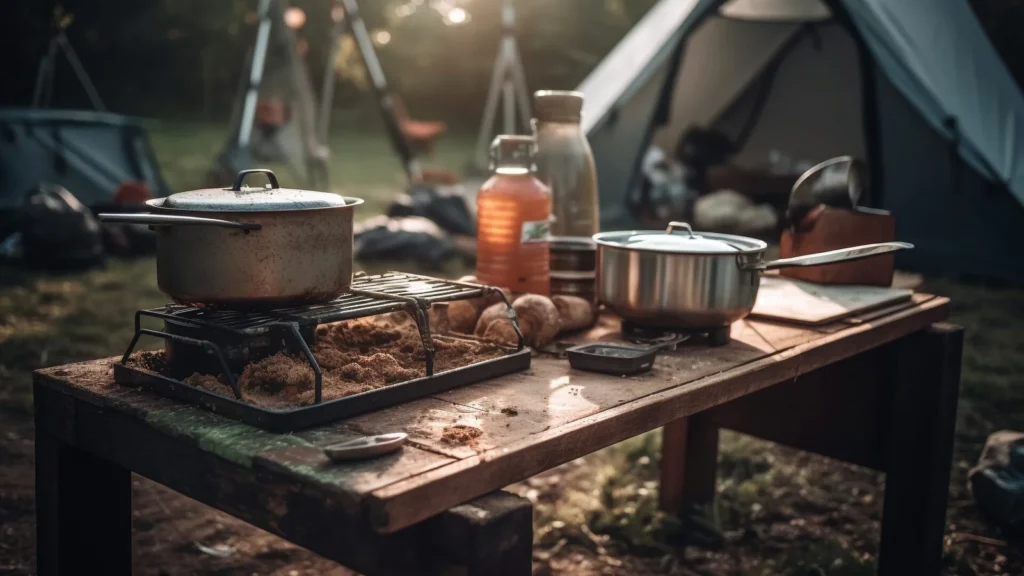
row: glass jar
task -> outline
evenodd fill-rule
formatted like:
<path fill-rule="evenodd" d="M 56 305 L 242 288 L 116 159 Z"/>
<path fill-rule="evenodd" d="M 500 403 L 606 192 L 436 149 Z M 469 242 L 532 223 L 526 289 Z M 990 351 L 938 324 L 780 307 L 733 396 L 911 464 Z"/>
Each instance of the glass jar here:
<path fill-rule="evenodd" d="M 548 295 L 550 291 L 549 264 L 549 230 L 552 200 L 550 191 L 537 179 L 534 158 L 536 143 L 531 136 L 501 135 L 492 141 L 490 166 L 493 174 L 482 186 L 477 197 L 477 253 L 476 276 L 479 283 L 506 288 L 515 293 L 531 293 Z"/>

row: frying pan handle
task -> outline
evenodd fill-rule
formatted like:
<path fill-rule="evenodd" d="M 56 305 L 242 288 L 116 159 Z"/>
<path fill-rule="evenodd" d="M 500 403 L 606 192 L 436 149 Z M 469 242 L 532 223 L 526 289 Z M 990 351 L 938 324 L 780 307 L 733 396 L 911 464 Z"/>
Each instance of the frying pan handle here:
<path fill-rule="evenodd" d="M 227 228 L 239 229 L 248 231 L 262 229 L 260 224 L 237 222 L 225 220 L 199 217 L 141 213 L 129 214 L 102 213 L 97 216 L 102 221 L 116 223 L 141 224 L 152 226 L 173 226 L 196 225 L 217 226 Z"/>
<path fill-rule="evenodd" d="M 280 187 L 275 174 L 270 169 L 248 169 L 238 172 L 232 184 L 231 191 L 240 191 L 244 180 L 247 175 L 257 173 L 261 173 L 266 175 L 270 183 L 272 189 L 279 189 Z"/>
<path fill-rule="evenodd" d="M 899 250 L 912 249 L 914 245 L 904 242 L 885 242 L 840 249 L 824 252 L 764 262 L 757 261 L 740 264 L 741 269 L 748 270 L 768 270 L 802 266 L 814 266 L 846 261 L 852 261 L 876 256 Z"/>

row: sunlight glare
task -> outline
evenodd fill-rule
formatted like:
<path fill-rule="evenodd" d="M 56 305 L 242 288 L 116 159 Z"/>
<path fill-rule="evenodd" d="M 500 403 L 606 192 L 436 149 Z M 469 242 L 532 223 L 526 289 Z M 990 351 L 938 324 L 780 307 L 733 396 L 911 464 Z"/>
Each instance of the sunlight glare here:
<path fill-rule="evenodd" d="M 302 28 L 306 21 L 306 14 L 301 8 L 295 7 L 289 7 L 284 14 L 284 20 L 286 25 L 293 30 L 297 30 Z"/>
<path fill-rule="evenodd" d="M 460 25 L 468 22 L 469 16 L 465 10 L 461 8 L 454 8 L 448 12 L 445 17 L 445 23 L 449 25 Z"/>

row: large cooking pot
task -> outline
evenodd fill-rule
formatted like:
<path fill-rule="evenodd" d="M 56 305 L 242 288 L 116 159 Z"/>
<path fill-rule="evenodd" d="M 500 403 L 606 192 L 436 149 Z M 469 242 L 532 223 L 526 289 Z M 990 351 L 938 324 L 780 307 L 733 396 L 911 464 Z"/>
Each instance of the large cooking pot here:
<path fill-rule="evenodd" d="M 352 278 L 353 219 L 355 207 L 364 201 L 328 193 L 281 188 L 273 171 L 260 169 L 239 171 L 231 188 L 194 190 L 147 201 L 151 214 L 99 214 L 103 221 L 148 224 L 157 230 L 157 272 L 159 288 L 172 299 L 181 303 L 243 308 L 262 308 L 325 301 L 347 290 Z M 271 183 L 265 187 L 243 186 L 244 177 L 255 173 L 265 174 Z"/>
<path fill-rule="evenodd" d="M 687 223 L 672 222 L 665 231 L 625 231 L 600 233 L 592 236 L 597 244 L 597 295 L 599 300 L 624 319 L 644 325 L 704 329 L 725 326 L 748 315 L 755 303 L 762 271 L 793 266 L 811 266 L 870 257 L 898 250 L 914 248 L 911 244 L 896 242 L 879 243 L 772 261 L 762 259 L 768 244 L 758 239 L 715 233 L 695 233 Z"/>

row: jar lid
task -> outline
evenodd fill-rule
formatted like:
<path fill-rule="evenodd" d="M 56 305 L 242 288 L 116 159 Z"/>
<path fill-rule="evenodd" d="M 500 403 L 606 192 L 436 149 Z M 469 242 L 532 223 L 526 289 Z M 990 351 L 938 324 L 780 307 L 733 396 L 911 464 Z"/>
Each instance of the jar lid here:
<path fill-rule="evenodd" d="M 580 122 L 583 105 L 583 93 L 575 91 L 540 90 L 534 93 L 534 110 L 537 120 L 543 122 Z"/>

